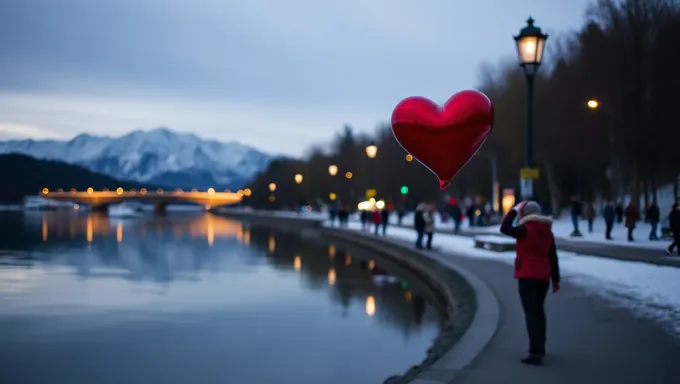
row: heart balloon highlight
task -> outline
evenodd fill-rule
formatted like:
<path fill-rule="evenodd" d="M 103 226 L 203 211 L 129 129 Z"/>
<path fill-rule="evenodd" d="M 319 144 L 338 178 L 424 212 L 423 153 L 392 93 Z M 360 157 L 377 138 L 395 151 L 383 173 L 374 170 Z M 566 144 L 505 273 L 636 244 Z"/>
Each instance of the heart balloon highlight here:
<path fill-rule="evenodd" d="M 482 93 L 474 90 L 467 90 L 455 94 L 441 107 L 428 99 L 421 97 L 410 97 L 403 100 L 396 106 L 392 114 L 392 131 L 399 144 L 410 154 L 435 174 L 439 178 L 441 190 L 447 189 L 455 175 L 462 169 L 479 150 L 492 130 L 494 119 L 494 111 L 490 99 Z"/>

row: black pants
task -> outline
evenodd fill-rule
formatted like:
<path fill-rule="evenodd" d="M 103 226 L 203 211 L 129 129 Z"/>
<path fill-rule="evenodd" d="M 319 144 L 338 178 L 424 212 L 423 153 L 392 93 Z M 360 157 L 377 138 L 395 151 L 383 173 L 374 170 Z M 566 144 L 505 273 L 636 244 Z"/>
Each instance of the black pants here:
<path fill-rule="evenodd" d="M 674 240 L 668 248 L 668 250 L 672 253 L 675 248 L 678 248 L 678 252 L 680 255 L 680 235 L 675 235 L 674 233 Z"/>
<path fill-rule="evenodd" d="M 422 248 L 422 243 L 425 235 L 427 236 L 427 240 L 426 245 L 427 249 L 431 249 L 433 234 L 432 232 L 427 233 L 423 231 L 418 231 L 417 233 L 416 246 L 418 249 Z"/>
<path fill-rule="evenodd" d="M 533 355 L 545 356 L 546 328 L 546 317 L 544 309 L 544 305 L 550 282 L 545 280 L 527 279 L 519 279 L 518 282 L 520 297 L 525 315 L 526 325 L 528 333 L 530 346 L 529 353 Z"/>
<path fill-rule="evenodd" d="M 606 221 L 606 239 L 611 239 L 611 233 L 613 229 L 613 221 Z"/>
<path fill-rule="evenodd" d="M 634 241 L 633 234 L 633 232 L 635 228 L 628 228 L 628 241 Z"/>

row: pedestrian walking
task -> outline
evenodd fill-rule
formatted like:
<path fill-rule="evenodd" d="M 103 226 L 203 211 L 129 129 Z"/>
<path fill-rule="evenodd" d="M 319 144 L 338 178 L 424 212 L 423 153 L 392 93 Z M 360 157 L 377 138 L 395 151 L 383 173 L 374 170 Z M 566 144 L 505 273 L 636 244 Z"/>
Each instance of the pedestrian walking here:
<path fill-rule="evenodd" d="M 466 211 L 467 216 L 469 221 L 469 225 L 471 228 L 475 226 L 475 211 L 476 213 L 475 205 L 473 204 L 471 204 Z"/>
<path fill-rule="evenodd" d="M 382 217 L 381 216 L 382 226 L 382 232 L 383 236 L 386 236 L 386 233 L 387 227 L 389 223 L 390 212 L 389 208 L 384 208 L 381 213 Z"/>
<path fill-rule="evenodd" d="M 651 201 L 649 204 L 645 213 L 645 219 L 650 225 L 650 229 L 649 240 L 652 241 L 659 240 L 658 233 L 657 233 L 660 220 L 660 210 L 656 202 Z"/>
<path fill-rule="evenodd" d="M 450 211 L 454 224 L 454 231 L 455 233 L 459 233 L 462 222 L 462 210 L 460 206 L 456 203 L 454 203 L 451 207 Z"/>
<path fill-rule="evenodd" d="M 592 202 L 586 204 L 585 214 L 585 218 L 587 222 L 588 227 L 588 231 L 589 233 L 593 233 L 593 227 L 595 216 L 595 210 L 594 206 Z"/>
<path fill-rule="evenodd" d="M 615 207 L 616 222 L 619 223 L 623 223 L 624 209 L 621 203 L 617 203 Z"/>
<path fill-rule="evenodd" d="M 426 245 L 426 249 L 431 250 L 432 246 L 433 235 L 435 230 L 435 217 L 434 215 L 436 211 L 434 205 L 429 205 L 426 210 L 424 215 L 425 221 L 425 234 L 427 237 Z"/>
<path fill-rule="evenodd" d="M 579 221 L 583 211 L 582 203 L 577 196 L 573 196 L 571 200 L 571 218 L 573 226 L 573 231 L 571 234 L 572 237 L 581 237 L 582 235 L 579 229 Z"/>
<path fill-rule="evenodd" d="M 608 201 L 605 207 L 603 212 L 603 216 L 605 221 L 606 228 L 605 235 L 606 240 L 612 240 L 611 234 L 616 216 L 615 208 L 612 201 Z"/>
<path fill-rule="evenodd" d="M 526 326 L 529 338 L 529 355 L 521 360 L 522 364 L 541 365 L 546 352 L 545 347 L 546 340 L 547 322 L 544 307 L 546 296 L 551 283 L 553 293 L 557 293 L 560 289 L 560 276 L 559 265 L 554 236 L 551 229 L 552 221 L 549 217 L 541 215 L 541 206 L 534 201 L 519 202 L 504 218 L 501 225 L 501 232 L 516 239 L 515 277 L 518 281 L 519 294 L 525 315 Z M 512 222 L 519 216 L 518 226 L 513 226 Z"/>
<path fill-rule="evenodd" d="M 367 231 L 368 230 L 368 226 L 371 213 L 372 212 L 370 212 L 366 210 L 361 210 L 360 215 L 360 219 L 363 231 Z"/>
<path fill-rule="evenodd" d="M 382 219 L 382 214 L 379 209 L 374 209 L 371 214 L 371 220 L 374 225 L 374 233 L 377 237 L 379 235 L 380 227 L 381 229 Z"/>
<path fill-rule="evenodd" d="M 636 227 L 636 223 L 639 219 L 639 213 L 632 200 L 628 205 L 624 211 L 625 225 L 628 230 L 628 242 L 634 242 L 633 233 Z"/>
<path fill-rule="evenodd" d="M 419 249 L 423 249 L 422 243 L 425 232 L 426 225 L 425 212 L 427 206 L 424 202 L 417 205 L 414 217 L 414 228 L 417 234 L 415 246 Z"/>
<path fill-rule="evenodd" d="M 670 256 L 672 254 L 674 249 L 677 248 L 678 250 L 678 255 L 680 255 L 680 205 L 677 203 L 675 203 L 672 208 L 668 216 L 670 229 L 673 235 L 673 241 L 669 247 L 668 246 L 667 252 Z"/>

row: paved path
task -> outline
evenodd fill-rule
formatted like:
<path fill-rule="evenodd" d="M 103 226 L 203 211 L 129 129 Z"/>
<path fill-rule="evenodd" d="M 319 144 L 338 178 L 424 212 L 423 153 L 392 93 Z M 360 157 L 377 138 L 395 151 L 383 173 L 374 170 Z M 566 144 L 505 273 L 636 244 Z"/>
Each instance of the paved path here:
<path fill-rule="evenodd" d="M 624 245 L 613 244 L 585 241 L 572 241 L 558 238 L 556 241 L 558 249 L 579 254 L 595 256 L 615 259 L 648 263 L 658 265 L 680 267 L 680 256 L 668 256 L 661 250 L 656 250 L 647 248 L 633 247 L 628 247 Z M 476 235 L 492 235 L 505 236 L 499 233 L 477 233 L 467 230 L 462 230 L 457 234 L 461 236 L 472 237 Z M 449 228 L 441 229 L 435 231 L 442 233 L 452 234 L 453 230 Z M 401 227 L 412 228 L 410 225 L 401 225 Z"/>
<path fill-rule="evenodd" d="M 473 273 L 487 283 L 496 295 L 501 305 L 501 317 L 499 327 L 496 334 L 487 347 L 452 383 L 463 384 L 507 383 L 536 384 L 595 384 L 606 383 L 629 384 L 652 383 L 659 384 L 680 382 L 680 340 L 673 338 L 659 325 L 651 321 L 637 318 L 628 310 L 620 308 L 565 281 L 559 294 L 550 293 L 547 302 L 548 332 L 547 356 L 542 367 L 525 366 L 518 361 L 526 355 L 528 346 L 516 283 L 512 276 L 512 267 L 506 264 L 487 260 L 472 259 L 449 253 L 438 253 L 433 256 L 445 262 L 453 262 Z M 435 384 L 421 379 L 417 384 Z"/>

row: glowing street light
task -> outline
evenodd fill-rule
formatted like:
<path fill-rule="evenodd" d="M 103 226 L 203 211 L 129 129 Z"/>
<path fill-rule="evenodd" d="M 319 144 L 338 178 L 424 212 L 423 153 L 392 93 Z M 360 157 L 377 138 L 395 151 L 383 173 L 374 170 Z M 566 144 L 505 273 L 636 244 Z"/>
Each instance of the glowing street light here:
<path fill-rule="evenodd" d="M 588 108 L 589 108 L 592 110 L 594 110 L 598 108 L 599 107 L 599 103 L 597 100 L 593 99 L 589 100 L 588 100 L 587 104 L 586 102 Z"/>
<path fill-rule="evenodd" d="M 409 162 L 411 162 L 415 159 L 414 158 L 411 154 L 407 154 L 406 156 L 406 160 Z"/>
<path fill-rule="evenodd" d="M 118 187 L 116 190 L 116 192 L 118 195 L 122 195 L 124 191 L 122 187 Z"/>
<path fill-rule="evenodd" d="M 298 174 L 295 175 L 294 179 L 296 184 L 301 184 L 303 180 L 303 175 L 298 173 Z"/>
<path fill-rule="evenodd" d="M 274 192 L 276 189 L 276 184 L 274 183 L 270 183 L 268 187 L 270 192 Z"/>
<path fill-rule="evenodd" d="M 347 179 L 351 179 L 353 176 L 352 172 L 346 172 L 345 176 L 346 178 Z"/>
<path fill-rule="evenodd" d="M 208 195 L 213 195 L 215 194 L 215 190 L 213 188 L 209 188 L 207 191 Z"/>
<path fill-rule="evenodd" d="M 331 193 L 330 192 L 329 197 L 331 201 L 335 201 L 337 197 L 336 193 Z"/>
<path fill-rule="evenodd" d="M 332 176 L 336 176 L 338 172 L 338 167 L 335 165 L 330 165 L 328 168 L 329 175 Z"/>
<path fill-rule="evenodd" d="M 87 189 L 87 193 L 90 194 L 91 194 L 95 191 L 94 190 L 92 187 L 88 187 Z"/>
<path fill-rule="evenodd" d="M 42 190 L 42 194 L 46 194 L 45 195 L 49 193 L 49 189 L 47 188 L 43 188 Z"/>
<path fill-rule="evenodd" d="M 243 190 L 244 196 L 246 197 L 250 197 L 252 193 L 251 189 L 247 188 Z"/>
<path fill-rule="evenodd" d="M 140 194 L 142 195 L 146 195 L 147 193 L 147 189 L 145 188 L 141 188 L 140 190 Z"/>
<path fill-rule="evenodd" d="M 367 156 L 370 158 L 375 158 L 377 154 L 378 150 L 378 147 L 372 142 L 365 148 Z"/>

